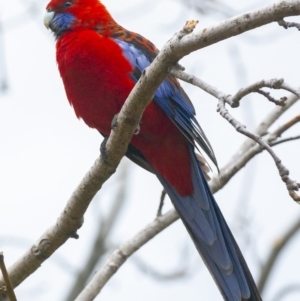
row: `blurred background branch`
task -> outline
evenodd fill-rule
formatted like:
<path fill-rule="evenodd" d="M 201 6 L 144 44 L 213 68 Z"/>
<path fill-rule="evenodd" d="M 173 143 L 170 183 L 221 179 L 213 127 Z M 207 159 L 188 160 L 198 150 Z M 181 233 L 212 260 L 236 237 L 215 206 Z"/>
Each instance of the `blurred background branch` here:
<path fill-rule="evenodd" d="M 179 0 L 182 4 L 186 6 L 190 9 L 195 11 L 196 12 L 201 15 L 209 15 L 218 14 L 222 16 L 227 18 L 232 16 L 236 14 L 237 12 L 235 9 L 223 1 L 215 0 L 204 0 L 200 1 L 196 0 Z"/>
<path fill-rule="evenodd" d="M 64 300 L 69 301 L 73 301 L 80 292 L 82 291 L 91 275 L 94 273 L 97 266 L 99 262 L 106 253 L 112 248 L 110 240 L 111 236 L 111 232 L 117 221 L 120 213 L 122 212 L 125 200 L 126 200 L 126 190 L 128 186 L 127 180 L 128 178 L 128 164 L 123 164 L 120 169 L 118 176 L 119 187 L 118 188 L 115 195 L 109 212 L 105 218 L 104 217 L 100 218 L 100 222 L 96 227 L 97 231 L 95 231 L 94 236 L 92 243 L 89 247 L 89 254 L 81 261 L 82 267 L 81 271 L 74 277 L 75 281 L 73 285 L 69 288 L 69 292 Z"/>
<path fill-rule="evenodd" d="M 5 50 L 4 35 L 4 31 L 1 19 L 0 21 L 0 94 L 3 93 L 7 92 L 8 88 L 9 88 L 8 83 L 8 77 L 6 69 Z"/>
<path fill-rule="evenodd" d="M 259 291 L 262 292 L 264 291 L 267 281 L 281 253 L 288 244 L 294 237 L 298 232 L 300 228 L 300 215 L 297 220 L 293 223 L 291 227 L 273 243 L 273 248 L 272 248 L 266 261 L 263 265 L 261 269 L 261 273 L 260 275 L 257 283 Z M 281 292 L 281 297 L 279 298 L 283 298 L 283 297 L 286 293 L 287 288 L 285 288 L 285 292 Z M 277 298 L 273 300 L 276 300 L 280 297 L 276 296 L 278 297 Z"/>

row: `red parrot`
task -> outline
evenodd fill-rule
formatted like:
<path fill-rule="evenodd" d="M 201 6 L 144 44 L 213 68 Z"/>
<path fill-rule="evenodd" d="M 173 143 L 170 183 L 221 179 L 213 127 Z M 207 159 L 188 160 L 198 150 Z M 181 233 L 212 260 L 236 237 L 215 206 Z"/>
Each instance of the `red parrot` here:
<path fill-rule="evenodd" d="M 138 133 L 134 135 L 128 147 L 126 156 L 142 167 L 156 175 L 170 197 L 194 243 L 216 283 L 224 299 L 228 301 L 257 301 L 261 299 L 251 274 L 235 240 L 210 190 L 194 150 L 200 147 L 216 165 L 216 160 L 211 146 L 196 119 L 193 105 L 176 79 L 170 75 L 164 81 L 157 90 L 152 101 L 146 109 L 142 117 Z M 46 27 L 52 30 L 57 40 L 56 47 L 56 58 L 67 96 L 78 118 L 82 118 L 88 126 L 97 130 L 105 137 L 109 136 L 112 120 L 119 111 L 144 69 L 151 64 L 158 53 L 157 48 L 149 41 L 140 35 L 129 31 L 117 24 L 100 0 L 53 0 L 48 4 L 44 22 Z"/>

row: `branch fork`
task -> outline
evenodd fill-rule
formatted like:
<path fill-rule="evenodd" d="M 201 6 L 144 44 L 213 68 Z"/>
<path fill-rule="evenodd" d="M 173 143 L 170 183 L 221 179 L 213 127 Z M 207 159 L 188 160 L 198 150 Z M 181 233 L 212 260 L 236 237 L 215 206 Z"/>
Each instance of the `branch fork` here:
<path fill-rule="evenodd" d="M 246 126 L 244 125 L 233 117 L 226 108 L 226 103 L 233 108 L 239 107 L 241 100 L 250 93 L 258 92 L 264 96 L 275 105 L 284 107 L 288 99 L 287 97 L 283 97 L 279 100 L 274 99 L 269 92 L 262 90 L 262 88 L 279 89 L 285 90 L 291 92 L 299 98 L 300 98 L 300 90 L 284 82 L 283 78 L 277 79 L 263 80 L 259 81 L 239 90 L 236 94 L 232 95 L 222 92 L 215 87 L 192 75 L 182 71 L 177 68 L 173 68 L 171 72 L 172 74 L 180 79 L 196 86 L 200 88 L 218 99 L 217 112 L 235 128 L 240 133 L 255 141 L 261 148 L 267 150 L 274 160 L 282 180 L 285 183 L 291 197 L 297 202 L 299 202 L 299 196 L 295 193 L 300 187 L 296 182 L 288 177 L 289 171 L 282 163 L 271 147 L 270 135 L 267 139 L 264 139 L 259 135 L 247 131 Z M 296 123 L 300 121 L 300 116 L 296 116 L 293 120 L 288 123 L 279 133 L 281 133 Z M 274 135 L 273 133 L 272 139 L 274 140 L 280 134 Z"/>

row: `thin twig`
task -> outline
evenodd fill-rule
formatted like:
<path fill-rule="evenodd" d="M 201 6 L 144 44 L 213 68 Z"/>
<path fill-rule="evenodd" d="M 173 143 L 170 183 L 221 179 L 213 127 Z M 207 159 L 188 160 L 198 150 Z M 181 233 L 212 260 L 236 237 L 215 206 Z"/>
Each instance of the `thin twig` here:
<path fill-rule="evenodd" d="M 196 265 L 190 263 L 187 257 L 188 257 L 187 250 L 187 246 L 185 246 L 181 253 L 180 259 L 177 261 L 181 264 L 180 265 L 179 267 L 175 268 L 171 271 L 165 272 L 167 271 L 160 271 L 151 266 L 150 264 L 145 261 L 141 260 L 137 255 L 131 257 L 131 262 L 135 262 L 134 263 L 140 271 L 151 277 L 156 280 L 171 281 L 190 276 L 195 272 L 199 270 Z"/>
<path fill-rule="evenodd" d="M 231 95 L 226 94 L 215 87 L 209 84 L 193 75 L 173 67 L 170 72 L 172 75 L 186 82 L 198 87 L 213 96 L 218 99 L 224 97 L 229 96 Z"/>
<path fill-rule="evenodd" d="M 251 93 L 259 93 L 263 95 L 270 101 L 276 104 L 277 105 L 283 106 L 285 104 L 286 98 L 285 96 L 282 101 L 277 101 L 272 97 L 271 97 L 269 93 L 262 90 L 260 89 L 266 87 L 272 89 L 280 89 L 288 91 L 300 97 L 300 92 L 298 88 L 293 87 L 289 84 L 285 83 L 283 79 L 272 79 L 270 80 L 263 80 L 259 81 L 239 90 L 236 94 L 232 96 L 226 97 L 224 99 L 231 107 L 235 108 L 239 106 L 241 99 L 250 94 Z"/>
<path fill-rule="evenodd" d="M 257 283 L 258 290 L 262 293 L 265 287 L 267 281 L 271 272 L 275 265 L 275 263 L 278 259 L 278 257 L 281 252 L 300 229 L 300 217 L 298 217 L 298 218 L 294 224 L 288 229 L 288 231 L 274 242 L 273 247 L 269 255 L 267 260 L 263 266 L 261 270 L 261 274 Z"/>
<path fill-rule="evenodd" d="M 288 177 L 289 171 L 282 163 L 281 159 L 277 156 L 273 150 L 265 140 L 258 136 L 248 131 L 245 126 L 235 119 L 228 111 L 225 106 L 225 100 L 220 99 L 218 105 L 218 111 L 222 117 L 228 121 L 238 132 L 246 136 L 255 141 L 271 155 L 276 165 L 282 180 L 285 184 L 290 194 L 290 192 L 298 191 L 300 186 L 297 182 Z M 292 198 L 298 203 L 298 198 Z"/>
<path fill-rule="evenodd" d="M 272 136 L 270 136 L 269 141 L 271 141 L 277 139 L 279 137 L 286 131 L 299 122 L 300 122 L 300 114 L 299 114 L 278 128 L 277 130 L 273 132 Z"/>
<path fill-rule="evenodd" d="M 287 99 L 287 97 L 282 97 L 278 100 L 276 99 L 272 96 L 271 96 L 270 92 L 265 91 L 261 89 L 259 89 L 256 91 L 255 92 L 260 94 L 266 97 L 269 101 L 274 103 L 275 104 L 279 106 L 284 106 Z"/>
<path fill-rule="evenodd" d="M 298 88 L 294 88 L 285 83 L 283 79 L 262 80 L 239 90 L 236 94 L 232 96 L 221 91 L 211 85 L 196 77 L 178 69 L 179 68 L 173 68 L 171 73 L 175 76 L 202 89 L 215 97 L 219 99 L 218 108 L 217 110 L 223 118 L 225 118 L 237 131 L 255 141 L 262 147 L 267 150 L 272 157 L 276 165 L 282 180 L 285 183 L 291 197 L 299 204 L 299 196 L 294 192 L 299 190 L 300 184 L 288 177 L 289 171 L 282 163 L 280 158 L 277 156 L 268 143 L 259 136 L 246 130 L 246 127 L 234 118 L 228 111 L 225 106 L 225 102 L 229 104 L 233 107 L 238 107 L 241 99 L 250 93 L 256 92 L 263 87 L 266 87 L 276 89 L 282 89 L 290 91 L 298 97 L 300 97 L 300 93 Z M 285 105 L 287 98 L 283 100 Z"/>
<path fill-rule="evenodd" d="M 300 135 L 295 136 L 291 137 L 290 137 L 278 140 L 273 142 L 269 142 L 270 147 L 271 146 L 275 146 L 283 143 L 292 141 L 297 140 L 299 140 L 300 139 Z"/>
<path fill-rule="evenodd" d="M 295 292 L 298 292 L 299 295 L 300 291 L 300 284 L 298 283 L 294 283 L 296 284 L 291 284 L 286 286 L 279 291 L 274 298 L 271 299 L 274 301 L 279 301 L 284 300 L 284 298 L 290 294 L 295 294 Z"/>
<path fill-rule="evenodd" d="M 231 107 L 235 108 L 239 106 L 241 99 L 248 95 L 252 93 L 259 93 L 266 97 L 270 101 L 280 106 L 284 106 L 288 97 L 283 97 L 279 100 L 274 99 L 269 92 L 267 92 L 260 89 L 264 87 L 275 89 L 282 89 L 291 92 L 300 98 L 300 90 L 285 83 L 283 79 L 279 79 L 263 80 L 259 81 L 239 90 L 235 95 L 231 95 L 220 90 L 206 82 L 200 79 L 195 76 L 183 71 L 176 68 L 172 68 L 171 74 L 182 80 L 198 87 L 218 99 L 224 99 Z"/>
<path fill-rule="evenodd" d="M 279 20 L 278 23 L 278 24 L 286 29 L 293 27 L 298 28 L 296 29 L 300 30 L 300 24 L 295 22 L 286 22 L 286 21 L 282 19 L 283 20 Z"/>
<path fill-rule="evenodd" d="M 4 290 L 10 301 L 17 301 L 11 281 L 5 265 L 3 252 L 0 252 L 0 267 L 5 283 L 5 288 Z"/>
<path fill-rule="evenodd" d="M 94 299 L 100 292 L 104 286 L 108 281 L 115 273 L 125 262 L 129 256 L 130 256 L 142 246 L 172 223 L 178 219 L 178 215 L 175 210 L 171 210 L 159 218 L 158 216 L 153 222 L 149 224 L 132 238 L 126 242 L 122 245 L 110 255 L 104 264 L 98 272 L 94 275 L 92 279 L 85 288 L 75 300 L 76 301 L 90 301 Z"/>

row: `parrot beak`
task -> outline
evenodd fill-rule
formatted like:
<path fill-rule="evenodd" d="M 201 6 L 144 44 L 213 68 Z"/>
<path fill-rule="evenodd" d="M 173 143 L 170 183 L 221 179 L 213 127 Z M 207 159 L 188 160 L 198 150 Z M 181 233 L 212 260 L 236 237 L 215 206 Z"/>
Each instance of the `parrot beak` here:
<path fill-rule="evenodd" d="M 55 13 L 52 11 L 48 11 L 45 13 L 44 20 L 44 24 L 47 29 L 51 28 L 50 27 L 50 24 L 54 17 Z"/>

